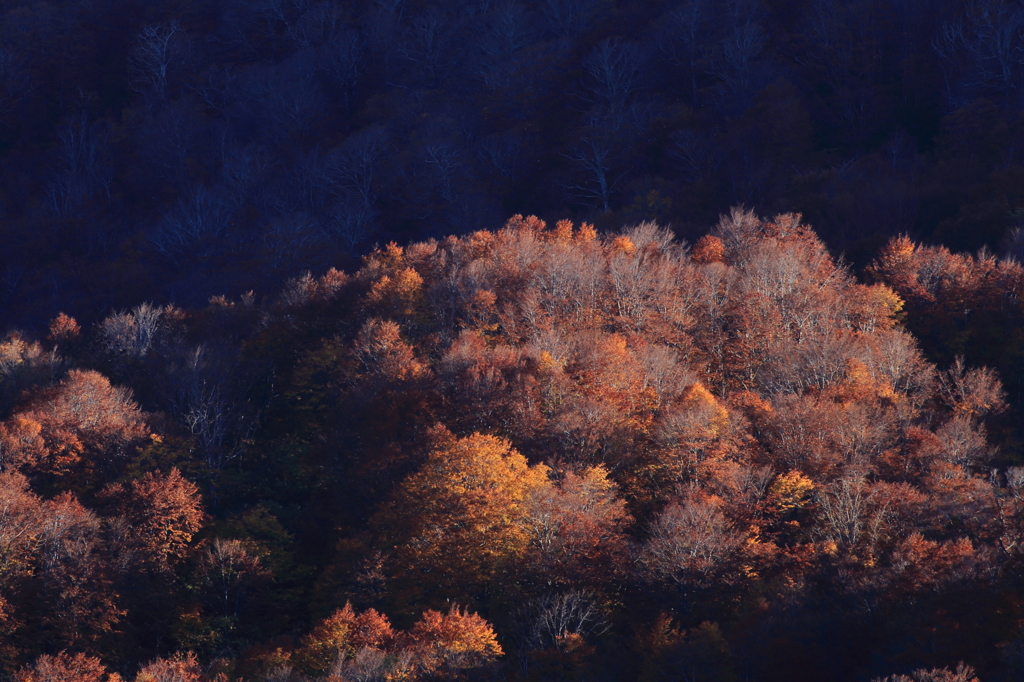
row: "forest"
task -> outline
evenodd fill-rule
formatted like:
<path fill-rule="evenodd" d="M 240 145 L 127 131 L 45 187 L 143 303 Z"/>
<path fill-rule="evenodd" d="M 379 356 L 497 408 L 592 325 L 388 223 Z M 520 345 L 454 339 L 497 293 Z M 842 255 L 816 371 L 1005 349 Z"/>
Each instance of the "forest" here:
<path fill-rule="evenodd" d="M 355 270 L 372 246 L 499 229 L 512 214 L 592 222 L 601 233 L 653 220 L 693 243 L 731 207 L 743 204 L 766 216 L 800 211 L 833 251 L 863 269 L 890 237 L 902 234 L 971 254 L 981 247 L 1020 258 L 1024 249 L 1024 12 L 1017 0 L 367 0 L 6 0 L 0 8 L 0 323 L 44 334 L 49 320 L 62 311 L 87 324 L 145 301 L 196 308 L 215 295 L 268 297 L 304 271 Z"/>
<path fill-rule="evenodd" d="M 1024 44 L 1024 4 L 1017 0 L 5 0 L 0 22 L 0 682 L 426 682 L 430 680 L 772 682 L 998 682 L 1024 679 Z"/>
<path fill-rule="evenodd" d="M 514 216 L 501 229 L 374 249 L 353 274 L 333 269 L 292 279 L 274 299 L 216 297 L 197 310 L 144 303 L 84 328 L 66 313 L 54 317 L 44 337 L 11 331 L 0 344 L 0 568 L 1 664 L 19 682 L 95 682 L 132 677 L 137 682 L 364 680 L 1012 680 L 1024 674 L 1024 490 L 1019 421 L 999 374 L 1013 374 L 1024 338 L 1024 266 L 983 252 L 972 257 L 894 237 L 857 278 L 795 213 L 766 220 L 736 208 L 691 247 L 651 221 L 601 235 L 592 224 Z"/>

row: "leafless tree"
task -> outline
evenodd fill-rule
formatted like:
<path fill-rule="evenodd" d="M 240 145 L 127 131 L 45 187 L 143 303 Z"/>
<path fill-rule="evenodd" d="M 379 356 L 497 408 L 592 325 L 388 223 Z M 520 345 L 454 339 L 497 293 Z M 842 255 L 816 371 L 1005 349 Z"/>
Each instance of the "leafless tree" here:
<path fill-rule="evenodd" d="M 1017 3 L 1003 2 L 999 0 L 973 0 L 967 3 L 963 14 L 944 24 L 933 43 L 933 47 L 943 63 L 946 77 L 947 95 L 953 108 L 960 106 L 974 93 L 996 94 L 1014 104 L 1019 104 L 1024 90 L 1024 8 Z"/>
<path fill-rule="evenodd" d="M 280 270 L 294 265 L 297 259 L 308 258 L 310 253 L 317 247 L 325 243 L 327 236 L 321 226 L 319 218 L 303 212 L 290 212 L 270 219 L 262 237 L 270 268 Z"/>
<path fill-rule="evenodd" d="M 914 404 L 919 406 L 932 389 L 934 380 L 934 369 L 925 361 L 912 336 L 900 330 L 891 330 L 878 333 L 874 345 L 861 351 L 868 367 L 877 380 L 883 382 L 897 392 L 902 394 Z"/>
<path fill-rule="evenodd" d="M 176 20 L 168 23 L 144 27 L 136 37 L 134 46 L 129 57 L 129 72 L 130 80 L 139 91 L 146 92 L 158 106 L 168 99 L 168 87 L 176 69 L 181 67 L 191 60 L 191 51 L 184 30 Z"/>
<path fill-rule="evenodd" d="M 278 142 L 291 133 L 306 133 L 323 113 L 325 101 L 321 92 L 316 72 L 316 63 L 311 51 L 301 51 L 279 64 L 253 69 L 245 85 L 245 92 L 253 121 L 261 126 L 266 137 L 273 142 Z"/>
<path fill-rule="evenodd" d="M 200 78 L 195 83 L 191 85 L 191 89 L 207 107 L 213 110 L 222 110 L 232 102 L 238 89 L 237 79 L 238 75 L 235 69 L 230 66 L 214 67 L 205 69 Z"/>
<path fill-rule="evenodd" d="M 950 463 L 968 469 L 972 466 L 989 459 L 993 454 L 987 442 L 987 433 L 984 425 L 978 423 L 968 415 L 960 414 L 955 416 L 936 430 L 935 434 L 941 444 L 942 449 L 941 457 Z"/>
<path fill-rule="evenodd" d="M 714 37 L 714 23 L 710 21 L 712 14 L 709 0 L 688 0 L 678 6 L 668 14 L 658 45 L 659 50 L 669 62 L 681 68 L 687 83 L 687 92 L 690 102 L 696 103 L 701 81 L 701 77 L 705 70 L 703 64 L 708 47 L 708 41 Z"/>
<path fill-rule="evenodd" d="M 530 18 L 525 7 L 513 1 L 498 6 L 489 14 L 485 22 L 486 30 L 480 42 L 480 48 L 488 57 L 502 62 L 510 60 L 518 51 L 531 43 L 534 39 Z"/>
<path fill-rule="evenodd" d="M 556 647 L 569 635 L 576 635 L 585 638 L 603 635 L 610 627 L 610 623 L 600 607 L 595 594 L 588 590 L 573 589 L 563 593 L 549 593 L 529 601 L 514 614 L 513 636 L 519 665 L 523 674 L 527 673 L 530 652 Z"/>
<path fill-rule="evenodd" d="M 301 48 L 311 48 L 333 41 L 338 35 L 344 31 L 344 16 L 340 6 L 330 1 L 316 3 L 301 13 L 297 20 L 286 28 L 290 38 Z"/>
<path fill-rule="evenodd" d="M 2 271 L 0 271 L 0 300 L 6 302 L 11 300 L 15 295 L 22 280 L 27 272 L 27 268 L 23 264 L 19 263 L 8 262 L 4 266 Z"/>
<path fill-rule="evenodd" d="M 150 236 L 150 245 L 154 250 L 176 262 L 187 255 L 194 255 L 193 249 L 202 242 L 218 236 L 227 228 L 231 214 L 228 205 L 217 191 L 199 185 L 192 188 L 164 218 Z"/>
<path fill-rule="evenodd" d="M 365 38 L 358 32 L 354 30 L 344 30 L 336 33 L 325 45 L 321 52 L 321 68 L 340 89 L 346 111 L 350 110 L 352 105 L 356 86 L 363 72 L 366 46 Z"/>
<path fill-rule="evenodd" d="M 400 14 L 404 9 L 405 0 L 373 0 L 375 4 L 382 8 L 385 12 Z"/>
<path fill-rule="evenodd" d="M 226 189 L 225 194 L 234 209 L 239 209 L 249 201 L 266 212 L 270 206 L 267 185 L 274 162 L 269 152 L 263 146 L 251 145 L 241 149 L 233 149 L 226 153 L 221 168 L 219 183 Z"/>
<path fill-rule="evenodd" d="M 531 44 L 535 39 L 531 19 L 525 7 L 515 2 L 508 2 L 493 9 L 479 25 L 480 30 L 475 33 L 475 46 L 479 53 L 479 58 L 473 61 L 473 68 L 485 85 L 491 89 L 510 88 L 522 78 L 518 72 L 521 67 L 516 61 L 516 57 L 524 47 Z"/>
<path fill-rule="evenodd" d="M 650 539 L 641 551 L 640 564 L 648 569 L 654 577 L 672 581 L 682 586 L 690 586 L 723 577 L 718 575 L 723 565 L 743 546 L 744 536 L 725 515 L 717 501 L 703 497 L 696 489 L 685 492 L 682 499 L 669 505 L 653 524 Z"/>
<path fill-rule="evenodd" d="M 268 577 L 267 569 L 261 565 L 259 557 L 250 552 L 243 542 L 235 539 L 214 538 L 200 557 L 202 579 L 219 611 L 226 618 L 237 617 L 247 593 Z"/>
<path fill-rule="evenodd" d="M 881 43 L 882 36 L 877 35 L 869 3 L 845 3 L 832 0 L 817 0 L 810 7 L 802 22 L 802 33 L 809 44 L 808 48 L 801 51 L 794 57 L 827 84 L 831 92 L 829 100 L 834 114 L 852 139 L 858 142 L 874 132 L 883 111 L 884 98 L 874 85 L 882 64 L 863 46 Z"/>
<path fill-rule="evenodd" d="M 605 40 L 598 44 L 583 61 L 583 66 L 590 77 L 589 89 L 592 99 L 606 107 L 609 111 L 616 112 L 624 110 L 632 95 L 645 86 L 646 77 L 649 72 L 647 51 L 638 43 L 621 41 L 618 37 Z"/>
<path fill-rule="evenodd" d="M 160 337 L 163 316 L 168 309 L 157 307 L 147 302 L 138 305 L 130 311 L 110 315 L 101 322 L 98 329 L 100 343 L 106 353 L 113 357 L 122 357 L 134 359 L 146 356 Z"/>
<path fill-rule="evenodd" d="M 482 139 L 477 147 L 479 156 L 487 163 L 494 168 L 504 180 L 510 181 L 515 178 L 523 162 L 523 154 L 521 138 L 513 131 L 506 131 Z"/>
<path fill-rule="evenodd" d="M 299 155 L 287 176 L 275 195 L 274 209 L 282 215 L 290 213 L 301 212 L 317 215 L 327 206 L 331 191 L 328 163 L 319 147 L 315 147 Z"/>
<path fill-rule="evenodd" d="M 205 128 L 202 117 L 192 98 L 181 98 L 163 106 L 158 112 L 139 122 L 134 131 L 138 150 L 160 178 L 171 182 L 180 187 L 191 181 L 185 159 L 200 159 L 206 150 L 203 145 Z"/>
<path fill-rule="evenodd" d="M 229 361 L 203 346 L 199 346 L 183 354 L 171 368 L 173 376 L 170 399 L 173 413 L 195 441 L 200 454 L 211 469 L 218 470 L 244 453 L 259 424 L 260 409 L 252 409 L 242 390 L 232 385 Z"/>
<path fill-rule="evenodd" d="M 877 678 L 871 682 L 979 682 L 972 667 L 960 662 L 954 671 L 948 668 L 922 669 L 915 670 L 909 675 L 894 675 L 883 678 Z"/>
<path fill-rule="evenodd" d="M 967 368 L 963 356 L 957 356 L 952 364 L 946 371 L 939 373 L 938 378 L 939 397 L 955 414 L 982 420 L 991 413 L 998 413 L 1006 409 L 1005 392 L 996 372 L 989 368 Z"/>
<path fill-rule="evenodd" d="M 597 3 L 593 0 L 542 0 L 541 9 L 553 34 L 563 38 L 572 38 L 586 30 L 595 18 Z"/>
<path fill-rule="evenodd" d="M 110 188 L 113 177 L 113 168 L 110 162 L 104 155 L 105 133 L 97 126 L 89 123 L 86 112 L 82 111 L 58 131 L 56 148 L 54 152 L 54 175 L 47 189 L 47 201 L 50 212 L 61 219 L 67 219 L 91 195 L 98 190 L 104 192 L 109 200 Z"/>
<path fill-rule="evenodd" d="M 425 145 L 423 149 L 423 162 L 433 170 L 434 184 L 437 188 L 438 193 L 447 203 L 452 204 L 456 201 L 456 183 L 457 177 L 463 167 L 459 152 L 453 145 L 444 142 Z"/>
<path fill-rule="evenodd" d="M 456 23 L 437 11 L 430 11 L 413 17 L 408 23 L 398 48 L 399 54 L 421 71 L 429 87 L 437 87 L 452 73 L 458 63 L 462 45 L 459 28 Z"/>
<path fill-rule="evenodd" d="M 373 211 L 364 204 L 358 201 L 347 201 L 343 198 L 333 204 L 327 211 L 324 228 L 327 234 L 344 244 L 349 253 L 355 253 L 357 247 L 368 240 L 373 230 Z"/>
<path fill-rule="evenodd" d="M 339 656 L 329 671 L 329 677 L 340 682 L 385 682 L 391 679 L 400 679 L 414 667 L 413 652 L 409 649 L 402 649 L 397 654 L 387 653 L 381 650 L 369 647 L 361 647 L 356 651 L 354 656 L 350 658 Z"/>
<path fill-rule="evenodd" d="M 363 129 L 349 137 L 341 146 L 331 153 L 326 163 L 327 180 L 332 186 L 336 194 L 348 193 L 357 196 L 366 209 L 372 209 L 377 197 L 377 186 L 380 181 L 380 165 L 389 150 L 389 142 L 387 132 L 380 126 L 373 126 Z"/>
<path fill-rule="evenodd" d="M 679 166 L 689 181 L 694 182 L 711 177 L 723 162 L 720 146 L 713 134 L 694 129 L 684 129 L 673 132 L 670 137 L 671 145 L 668 150 L 668 155 L 677 161 Z"/>
<path fill-rule="evenodd" d="M 619 168 L 615 144 L 608 136 L 597 131 L 592 131 L 580 137 L 562 156 L 572 163 L 577 172 L 578 180 L 570 180 L 563 182 L 563 187 L 574 197 L 587 203 L 595 204 L 601 211 L 608 212 L 611 208 L 611 200 L 614 192 L 626 174 Z"/>
<path fill-rule="evenodd" d="M 747 100 L 761 88 L 757 86 L 755 68 L 767 43 L 767 35 L 759 22 L 760 14 L 759 3 L 755 0 L 734 0 L 734 2 L 726 3 L 722 9 L 727 28 L 725 34 L 719 43 L 706 51 L 704 64 L 707 72 L 718 79 L 731 97 Z"/>
<path fill-rule="evenodd" d="M 839 546 L 848 548 L 856 545 L 860 539 L 867 523 L 867 510 L 869 499 L 866 482 L 862 474 L 851 472 L 841 478 L 830 487 L 817 496 L 819 515 L 822 521 L 821 530 L 827 539 Z"/>

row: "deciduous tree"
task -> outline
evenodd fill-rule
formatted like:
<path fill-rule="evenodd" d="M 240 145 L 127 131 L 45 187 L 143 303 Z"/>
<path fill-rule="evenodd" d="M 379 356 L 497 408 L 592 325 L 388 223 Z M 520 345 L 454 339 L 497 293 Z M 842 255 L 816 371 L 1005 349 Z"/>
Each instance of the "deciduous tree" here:
<path fill-rule="evenodd" d="M 528 546 L 528 498 L 536 488 L 549 485 L 547 467 L 540 465 L 531 466 L 507 441 L 493 436 L 476 434 L 443 444 L 430 453 L 421 469 L 402 482 L 394 500 L 377 518 L 377 527 L 393 548 L 392 569 L 404 591 L 421 594 L 430 601 L 445 597 L 480 598 L 482 591 L 493 590 L 507 580 Z"/>

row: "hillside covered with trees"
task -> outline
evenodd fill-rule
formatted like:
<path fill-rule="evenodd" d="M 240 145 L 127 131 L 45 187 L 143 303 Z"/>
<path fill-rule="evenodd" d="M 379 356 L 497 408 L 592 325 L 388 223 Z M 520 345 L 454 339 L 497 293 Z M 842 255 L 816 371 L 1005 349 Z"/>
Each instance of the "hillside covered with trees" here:
<path fill-rule="evenodd" d="M 1021 0 L 6 0 L 0 4 L 0 682 L 424 682 L 431 680 L 999 682 L 1024 678 L 1024 7 Z"/>
<path fill-rule="evenodd" d="M 653 222 L 602 235 L 590 224 L 515 216 L 501 229 L 377 249 L 354 271 L 296 277 L 272 300 L 218 297 L 200 309 L 140 305 L 84 328 L 68 315 L 55 316 L 44 336 L 10 332 L 0 344 L 0 666 L 17 680 L 87 682 L 126 678 L 140 682 L 469 679 L 550 680 L 874 680 L 974 680 L 1011 680 L 1024 673 L 1024 480 L 1016 418 L 1000 376 L 1021 344 L 1023 267 L 1015 261 L 963 256 L 898 237 L 883 248 L 858 279 L 794 213 L 765 220 L 738 208 L 690 247 Z M 993 369 L 959 355 L 989 337 Z"/>
<path fill-rule="evenodd" d="M 1017 0 L 468 0 L 6 0 L 0 14 L 0 323 L 44 334 L 47 322 L 62 311 L 86 323 L 146 301 L 198 307 L 214 295 L 271 295 L 304 270 L 353 269 L 372 247 L 498 228 L 514 213 L 593 222 L 600 232 L 653 219 L 692 243 L 734 205 L 745 204 L 766 215 L 801 211 L 831 248 L 862 268 L 890 238 L 906 232 L 916 240 L 974 253 L 980 247 L 1021 257 L 1024 240 L 1013 230 L 1024 225 L 1024 9 Z"/>

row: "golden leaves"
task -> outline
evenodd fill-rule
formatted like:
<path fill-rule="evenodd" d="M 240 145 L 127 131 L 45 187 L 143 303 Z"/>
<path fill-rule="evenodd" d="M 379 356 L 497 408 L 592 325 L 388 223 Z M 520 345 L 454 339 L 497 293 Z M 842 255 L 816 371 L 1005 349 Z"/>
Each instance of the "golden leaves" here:
<path fill-rule="evenodd" d="M 374 282 L 367 296 L 367 300 L 369 304 L 396 317 L 402 317 L 412 320 L 417 319 L 423 312 L 423 308 L 425 303 L 423 291 L 424 278 L 413 268 L 406 267 L 397 272 L 394 276 L 384 275 Z"/>
<path fill-rule="evenodd" d="M 691 257 L 693 261 L 699 264 L 720 263 L 725 263 L 725 248 L 721 239 L 712 235 L 705 235 L 698 240 L 691 251 Z"/>
<path fill-rule="evenodd" d="M 377 520 L 383 531 L 397 539 L 396 572 L 414 579 L 416 572 L 429 571 L 442 590 L 458 594 L 471 584 L 491 579 L 503 564 L 520 556 L 527 546 L 528 537 L 524 521 L 527 513 L 525 501 L 531 489 L 548 484 L 548 468 L 543 465 L 529 466 L 525 458 L 505 440 L 487 435 L 475 434 L 441 445 L 430 453 L 421 469 L 404 480 L 390 510 Z"/>
<path fill-rule="evenodd" d="M 612 252 L 619 252 L 627 255 L 631 255 L 636 252 L 636 246 L 628 236 L 621 235 L 614 238 L 611 242 L 611 248 Z"/>
<path fill-rule="evenodd" d="M 415 624 L 410 634 L 413 641 L 419 645 L 420 666 L 429 676 L 446 668 L 455 669 L 478 667 L 503 655 L 503 651 L 490 624 L 480 616 L 453 605 L 446 614 L 431 610 L 424 612 L 420 621 Z"/>
<path fill-rule="evenodd" d="M 781 513 L 801 508 L 809 502 L 811 494 L 815 488 L 814 482 L 798 470 L 794 470 L 777 477 L 770 487 L 769 492 L 769 504 Z"/>

